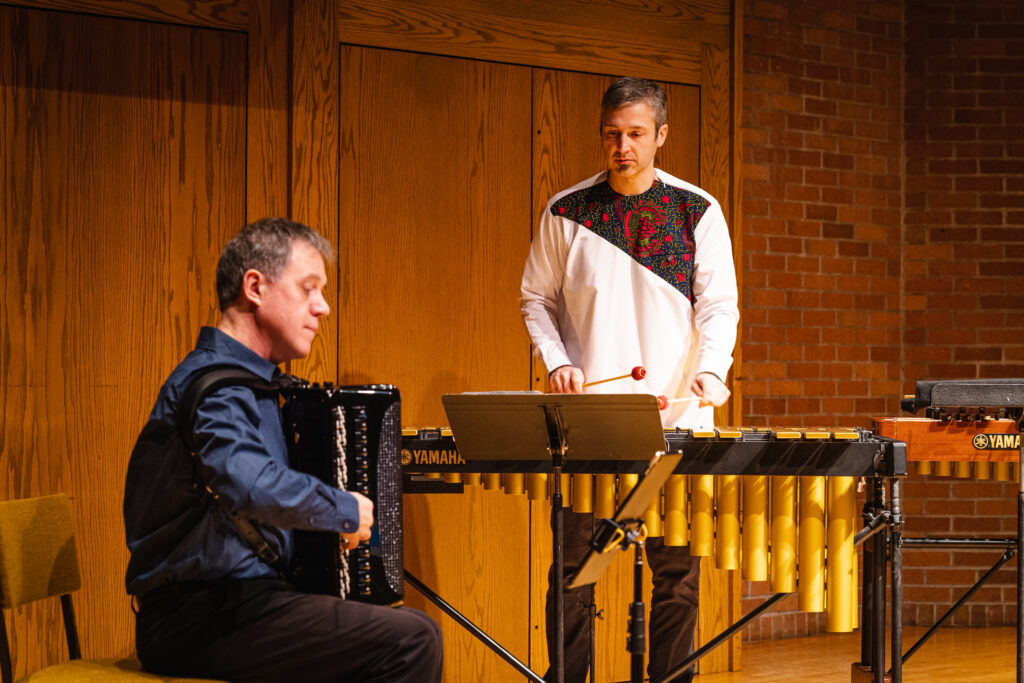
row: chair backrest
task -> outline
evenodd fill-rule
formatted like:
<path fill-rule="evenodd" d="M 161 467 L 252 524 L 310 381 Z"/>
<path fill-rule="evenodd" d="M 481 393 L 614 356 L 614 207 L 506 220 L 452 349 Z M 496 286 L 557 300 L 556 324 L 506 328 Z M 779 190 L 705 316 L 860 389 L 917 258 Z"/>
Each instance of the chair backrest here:
<path fill-rule="evenodd" d="M 65 595 L 79 589 L 81 582 L 69 501 L 65 493 L 49 496 L 0 502 L 0 607 L 11 608 L 47 597 Z"/>

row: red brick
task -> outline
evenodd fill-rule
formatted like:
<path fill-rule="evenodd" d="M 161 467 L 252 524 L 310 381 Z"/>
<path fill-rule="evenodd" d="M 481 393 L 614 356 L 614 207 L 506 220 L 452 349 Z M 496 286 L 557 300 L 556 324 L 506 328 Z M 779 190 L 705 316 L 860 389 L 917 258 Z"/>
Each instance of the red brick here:
<path fill-rule="evenodd" d="M 756 334 L 744 329 L 743 354 L 749 363 L 791 363 L 789 380 L 802 380 L 802 394 L 772 401 L 768 383 L 749 383 L 760 394 L 744 399 L 745 420 L 755 424 L 777 424 L 782 416 L 808 425 L 825 416 L 860 424 L 865 410 L 898 413 L 898 397 L 919 377 L 1005 376 L 1024 369 L 1024 343 L 1020 341 L 1023 284 L 1014 269 L 1024 260 L 1024 186 L 1019 161 L 1024 160 L 1024 143 L 1018 142 L 1024 111 L 1010 95 L 1024 90 L 1020 67 L 1024 45 L 1008 44 L 1003 58 L 997 41 L 1018 40 L 1019 29 L 954 24 L 951 6 L 917 2 L 904 6 L 879 3 L 843 6 L 827 1 L 792 5 L 770 1 L 773 17 L 750 14 L 766 39 L 747 43 L 765 55 L 746 55 L 746 88 L 762 88 L 745 102 L 746 144 L 760 147 L 744 150 L 743 192 L 750 201 L 744 223 L 744 280 L 757 288 L 814 291 L 819 297 L 794 305 L 750 306 L 754 295 L 744 292 L 744 322 L 749 326 L 804 326 L 820 334 L 821 344 L 805 345 L 786 333 L 784 342 L 750 341 Z M 1012 483 L 971 491 L 972 482 L 949 480 L 943 494 L 920 502 L 949 502 L 959 514 L 965 504 L 994 506 L 975 517 L 1012 531 L 1014 516 L 997 513 L 1000 505 L 1013 504 Z M 936 528 L 948 533 L 953 523 L 972 518 L 961 514 L 958 518 L 908 518 L 908 531 Z M 817 629 L 820 617 L 787 616 L 774 620 L 779 632 Z M 980 602 L 961 618 L 972 623 L 1006 617 L 1001 606 Z M 774 218 L 756 228 L 779 199 L 800 205 L 803 215 Z M 920 603 L 907 610 L 907 623 L 936 617 L 935 604 Z M 927 29 L 936 19 L 947 22 L 949 38 L 937 39 Z M 802 243 L 804 255 L 764 254 L 780 236 L 774 250 L 791 250 Z M 901 82 L 901 30 L 907 37 L 905 82 Z M 849 168 L 829 167 L 828 162 L 849 157 Z M 1010 491 L 1007 501 L 991 497 L 1003 485 Z M 973 29 L 983 40 L 959 40 Z M 901 140 L 905 140 L 906 165 L 900 164 Z M 784 118 L 770 106 L 804 118 Z M 821 60 L 806 61 L 820 47 Z M 867 244 L 853 256 L 852 243 Z M 996 588 L 979 597 L 992 601 Z M 1006 350 L 1000 361 L 991 350 Z M 825 382 L 812 378 L 816 368 Z M 793 110 L 798 97 L 803 111 Z"/>

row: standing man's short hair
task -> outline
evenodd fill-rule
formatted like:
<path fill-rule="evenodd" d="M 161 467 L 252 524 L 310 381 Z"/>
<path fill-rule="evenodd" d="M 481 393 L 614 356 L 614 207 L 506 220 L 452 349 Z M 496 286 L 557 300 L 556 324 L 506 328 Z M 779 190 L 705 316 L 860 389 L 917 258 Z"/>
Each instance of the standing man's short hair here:
<path fill-rule="evenodd" d="M 606 114 L 628 105 L 643 102 L 649 105 L 653 113 L 657 132 L 666 123 L 667 101 L 667 96 L 662 86 L 652 80 L 629 77 L 623 77 L 611 85 L 605 92 L 602 98 L 601 109 L 602 123 Z"/>
<path fill-rule="evenodd" d="M 287 264 L 291 254 L 293 240 L 302 240 L 310 244 L 329 262 L 333 259 L 333 248 L 325 238 L 313 229 L 303 224 L 282 218 L 264 218 L 246 226 L 225 245 L 218 262 L 216 273 L 216 286 L 220 310 L 224 311 L 236 301 L 241 292 L 243 274 L 251 269 L 261 272 L 273 282 L 277 279 Z"/>

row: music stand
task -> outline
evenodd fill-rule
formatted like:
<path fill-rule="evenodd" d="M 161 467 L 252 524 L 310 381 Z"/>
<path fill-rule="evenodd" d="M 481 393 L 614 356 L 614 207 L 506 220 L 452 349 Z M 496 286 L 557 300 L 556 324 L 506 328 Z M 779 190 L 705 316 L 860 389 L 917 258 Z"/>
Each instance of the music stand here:
<path fill-rule="evenodd" d="M 568 588 L 573 589 L 594 583 L 601 577 L 618 550 L 626 550 L 631 544 L 634 549 L 634 594 L 630 609 L 627 648 L 631 655 L 631 683 L 641 683 L 643 679 L 643 663 L 645 648 L 645 631 L 643 585 L 643 558 L 642 547 L 646 533 L 643 529 L 642 515 L 681 460 L 682 453 L 665 454 L 660 452 L 653 457 L 637 484 L 616 511 L 613 519 L 602 519 L 591 540 L 591 547 L 578 570 L 569 580 Z"/>
<path fill-rule="evenodd" d="M 461 457 L 468 462 L 478 460 L 535 460 L 546 452 L 552 460 L 552 550 L 555 575 L 561 579 L 563 572 L 562 542 L 563 518 L 561 479 L 563 465 L 574 460 L 649 460 L 653 454 L 665 451 L 665 439 L 656 397 L 645 394 L 545 394 L 537 392 L 487 392 L 444 395 L 442 401 Z M 552 655 L 551 670 L 554 677 L 550 683 L 564 683 L 564 596 L 562 590 L 555 590 L 556 651 Z"/>

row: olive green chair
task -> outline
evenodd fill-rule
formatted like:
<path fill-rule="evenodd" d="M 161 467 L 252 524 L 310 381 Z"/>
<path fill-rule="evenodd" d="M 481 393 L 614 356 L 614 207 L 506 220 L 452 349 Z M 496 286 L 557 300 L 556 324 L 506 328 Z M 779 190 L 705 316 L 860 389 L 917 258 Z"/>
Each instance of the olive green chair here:
<path fill-rule="evenodd" d="M 187 679 L 158 676 L 142 672 L 137 658 L 82 660 L 70 593 L 81 588 L 81 582 L 69 502 L 65 494 L 0 502 L 0 606 L 5 610 L 46 598 L 60 597 L 70 660 L 24 676 L 18 683 L 81 682 L 110 683 L 130 682 L 171 683 L 197 682 L 204 679 Z M 3 683 L 13 683 L 13 670 L 5 621 L 0 613 L 0 671 Z"/>

